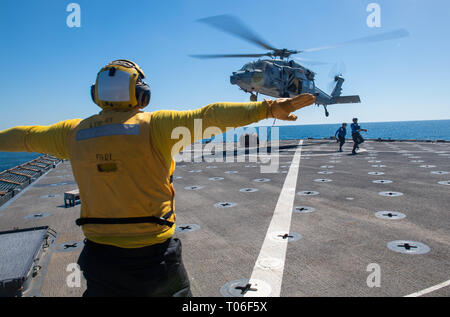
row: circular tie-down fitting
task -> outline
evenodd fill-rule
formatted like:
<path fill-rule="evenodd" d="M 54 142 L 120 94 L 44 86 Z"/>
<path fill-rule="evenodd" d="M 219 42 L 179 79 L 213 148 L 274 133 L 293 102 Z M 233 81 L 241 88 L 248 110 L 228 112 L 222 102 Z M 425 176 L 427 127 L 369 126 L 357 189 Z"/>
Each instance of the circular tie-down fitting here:
<path fill-rule="evenodd" d="M 332 165 L 322 165 L 324 166 L 320 166 L 320 168 L 329 169 L 331 169 L 335 167 Z"/>
<path fill-rule="evenodd" d="M 396 197 L 401 196 L 404 194 L 400 192 L 379 192 L 379 195 L 387 197 Z"/>
<path fill-rule="evenodd" d="M 55 198 L 60 196 L 60 194 L 51 194 L 47 195 L 41 196 L 39 197 L 45 199 L 48 198 Z"/>
<path fill-rule="evenodd" d="M 188 172 L 193 173 L 199 173 L 203 171 L 201 170 L 191 170 Z"/>
<path fill-rule="evenodd" d="M 373 183 L 380 184 L 386 184 L 393 183 L 393 181 L 389 180 L 376 180 L 372 181 Z"/>
<path fill-rule="evenodd" d="M 258 179 L 253 179 L 254 182 L 260 182 L 258 183 L 268 182 L 271 180 L 267 178 L 256 178 Z"/>
<path fill-rule="evenodd" d="M 436 175 L 445 175 L 450 173 L 447 171 L 432 171 L 429 173 Z"/>
<path fill-rule="evenodd" d="M 313 181 L 318 182 L 324 183 L 327 182 L 332 182 L 332 180 L 330 179 L 316 179 Z"/>
<path fill-rule="evenodd" d="M 434 168 L 437 166 L 433 165 L 420 165 L 421 168 Z"/>
<path fill-rule="evenodd" d="M 335 173 L 332 171 L 319 171 L 318 174 L 322 174 L 329 175 Z"/>
<path fill-rule="evenodd" d="M 184 187 L 184 189 L 189 190 L 199 190 L 204 188 L 204 186 L 200 186 L 194 185 L 192 186 L 188 186 Z"/>
<path fill-rule="evenodd" d="M 263 281 L 255 279 L 238 279 L 240 280 L 235 280 L 227 283 L 220 289 L 220 293 L 225 297 L 243 297 L 247 294 L 253 297 L 267 297 L 271 294 L 272 290 L 269 284 Z"/>
<path fill-rule="evenodd" d="M 292 242 L 302 239 L 302 235 L 294 232 L 290 232 L 288 233 L 280 231 L 277 231 L 269 233 L 269 239 L 273 241 L 280 242 L 285 242 L 283 241 Z"/>
<path fill-rule="evenodd" d="M 368 172 L 369 175 L 373 175 L 377 176 L 379 175 L 383 175 L 386 173 L 382 172 Z"/>
<path fill-rule="evenodd" d="M 255 188 L 243 188 L 239 190 L 241 192 L 250 193 L 259 191 L 259 189 Z"/>
<path fill-rule="evenodd" d="M 237 205 L 237 203 L 231 202 L 219 202 L 213 205 L 217 208 L 229 208 L 233 207 Z"/>
<path fill-rule="evenodd" d="M 386 165 L 382 165 L 381 163 L 381 165 L 375 164 L 376 165 L 371 165 L 372 167 L 377 168 L 382 168 L 386 167 Z"/>
<path fill-rule="evenodd" d="M 346 200 L 350 200 L 350 201 L 354 200 L 354 197 L 346 197 Z"/>
<path fill-rule="evenodd" d="M 315 191 L 301 191 L 297 193 L 298 195 L 305 196 L 312 196 L 319 195 L 319 192 Z"/>
<path fill-rule="evenodd" d="M 308 206 L 295 206 L 294 208 L 294 212 L 297 213 L 302 213 L 302 214 L 306 213 L 310 213 L 315 211 L 316 209 L 312 207 Z"/>
<path fill-rule="evenodd" d="M 176 226 L 175 231 L 175 233 L 183 233 L 195 231 L 200 229 L 200 226 L 196 224 L 183 224 L 185 225 L 180 225 Z"/>
<path fill-rule="evenodd" d="M 222 177 L 212 177 L 208 179 L 212 181 L 224 180 L 224 178 Z"/>
<path fill-rule="evenodd" d="M 239 172 L 237 171 L 226 171 L 223 173 L 230 174 L 236 174 Z"/>
<path fill-rule="evenodd" d="M 400 212 L 396 211 L 379 211 L 375 213 L 375 215 L 376 217 L 382 219 L 396 220 L 405 218 L 406 216 L 406 215 Z"/>
<path fill-rule="evenodd" d="M 450 180 L 446 180 L 448 181 L 439 181 L 438 184 L 443 185 L 450 185 Z"/>
<path fill-rule="evenodd" d="M 29 220 L 40 219 L 50 216 L 50 213 L 33 213 L 35 214 L 31 214 L 24 217 L 24 219 Z"/>
<path fill-rule="evenodd" d="M 387 247 L 391 250 L 396 252 L 408 254 L 424 254 L 429 252 L 430 248 L 426 245 L 420 242 L 408 240 L 395 240 L 397 241 L 392 241 L 388 243 L 387 242 Z"/>
<path fill-rule="evenodd" d="M 82 240 L 78 241 L 68 241 L 63 243 L 57 244 L 54 245 L 55 251 L 58 252 L 70 252 L 75 251 L 83 247 L 84 245 L 84 241 Z"/>

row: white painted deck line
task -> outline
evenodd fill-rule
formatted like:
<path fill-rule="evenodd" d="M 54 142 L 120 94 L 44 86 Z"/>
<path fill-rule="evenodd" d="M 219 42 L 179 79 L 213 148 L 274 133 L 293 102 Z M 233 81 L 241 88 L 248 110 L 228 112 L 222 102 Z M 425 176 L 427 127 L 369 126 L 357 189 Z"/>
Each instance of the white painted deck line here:
<path fill-rule="evenodd" d="M 448 280 L 444 282 L 428 288 L 412 294 L 404 296 L 405 297 L 418 297 L 432 292 L 442 288 L 446 287 L 450 285 L 450 280 Z"/>
<path fill-rule="evenodd" d="M 248 291 L 243 297 L 280 297 L 288 239 L 277 241 L 271 237 L 289 233 L 294 202 L 302 148 L 303 140 L 301 140 L 294 156 L 288 172 L 276 206 L 261 249 L 250 278 L 249 283 L 258 290 L 256 291 Z"/>

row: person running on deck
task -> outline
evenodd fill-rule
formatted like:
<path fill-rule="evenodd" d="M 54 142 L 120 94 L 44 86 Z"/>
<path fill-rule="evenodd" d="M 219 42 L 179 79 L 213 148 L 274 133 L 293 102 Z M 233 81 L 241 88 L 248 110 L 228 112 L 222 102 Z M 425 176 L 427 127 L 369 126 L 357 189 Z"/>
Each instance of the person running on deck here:
<path fill-rule="evenodd" d="M 335 137 L 339 143 L 339 150 L 337 151 L 341 152 L 343 151 L 342 148 L 345 142 L 346 132 L 347 134 L 346 128 L 347 124 L 346 123 L 342 123 L 342 126 L 336 131 L 335 136 Z"/>
<path fill-rule="evenodd" d="M 352 136 L 352 137 L 354 144 L 352 152 L 353 155 L 357 155 L 356 150 L 359 149 L 359 144 L 363 143 L 365 141 L 364 140 L 360 133 L 362 131 L 367 132 L 367 130 L 365 129 L 361 129 L 360 125 L 358 123 L 358 118 L 353 118 L 353 123 L 351 124 Z"/>
<path fill-rule="evenodd" d="M 48 126 L 21 126 L 0 131 L 0 151 L 45 153 L 70 161 L 75 179 L 79 187 L 81 202 L 81 216 L 75 223 L 82 227 L 86 240 L 78 262 L 87 282 L 87 289 L 82 296 L 191 296 L 190 283 L 181 258 L 181 241 L 173 237 L 175 230 L 174 188 L 172 182 L 172 176 L 175 169 L 174 155 L 201 138 L 208 127 L 218 127 L 223 133 L 227 127 L 240 127 L 268 118 L 294 121 L 298 118 L 292 112 L 315 103 L 315 97 L 310 94 L 304 94 L 291 98 L 242 103 L 230 102 L 213 103 L 195 110 L 141 112 L 150 102 L 150 86 L 143 81 L 145 75 L 136 63 L 128 60 L 116 60 L 104 66 L 98 73 L 95 84 L 91 86 L 91 95 L 93 102 L 102 108 L 101 112 L 86 119 L 70 119 Z M 190 132 L 190 137 L 182 139 L 182 147 L 178 139 L 171 136 L 177 126 Z M 195 122 L 202 120 L 200 127 Z"/>

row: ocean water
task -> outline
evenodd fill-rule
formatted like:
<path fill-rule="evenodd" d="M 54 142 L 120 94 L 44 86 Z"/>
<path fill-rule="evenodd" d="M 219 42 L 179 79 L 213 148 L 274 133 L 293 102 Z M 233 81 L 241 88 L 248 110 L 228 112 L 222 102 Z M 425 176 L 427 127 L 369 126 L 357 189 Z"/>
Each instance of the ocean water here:
<path fill-rule="evenodd" d="M 433 120 L 429 121 L 415 121 L 393 122 L 360 123 L 361 128 L 369 130 L 367 133 L 363 132 L 363 137 L 367 139 L 378 139 L 376 138 L 399 140 L 445 140 L 450 141 L 450 120 Z M 283 140 L 309 138 L 326 138 L 334 135 L 336 131 L 342 124 L 325 124 L 321 125 L 278 126 L 279 138 Z M 0 152 L 0 172 L 31 160 L 39 156 L 41 154 L 31 153 L 12 153 Z M 240 134 L 245 131 L 250 131 L 246 128 L 238 128 L 231 134 L 231 139 L 237 140 Z M 255 128 L 256 132 L 262 136 L 273 133 L 273 129 L 271 133 L 268 127 Z M 347 128 L 347 138 L 351 138 L 350 121 Z M 217 142 L 221 137 L 216 137 Z"/>
<path fill-rule="evenodd" d="M 413 121 L 391 122 L 359 123 L 362 129 L 367 129 L 367 132 L 362 132 L 363 137 L 367 139 L 376 139 L 380 138 L 384 139 L 401 140 L 446 140 L 450 141 L 450 120 L 431 120 L 429 121 Z M 276 122 L 275 125 L 278 129 L 280 140 L 312 138 L 327 138 L 335 135 L 336 130 L 342 125 L 340 124 L 306 125 L 284 126 L 276 126 Z M 256 132 L 263 138 L 273 132 L 269 132 L 269 127 L 256 128 Z M 247 131 L 252 131 L 251 128 L 238 128 L 233 131 L 234 139 L 237 140 L 241 133 Z M 351 122 L 347 122 L 347 138 L 351 138 L 351 130 L 350 126 Z M 214 138 L 218 141 L 218 139 L 227 137 L 221 136 Z M 233 139 L 230 134 L 228 138 Z"/>
<path fill-rule="evenodd" d="M 42 155 L 43 154 L 20 152 L 21 153 L 0 152 L 0 172 L 2 171 L 16 166 L 27 162 L 36 158 Z"/>
<path fill-rule="evenodd" d="M 428 121 L 419 121 L 389 122 L 359 123 L 361 128 L 369 130 L 366 132 L 362 132 L 363 137 L 369 139 L 378 139 L 376 138 L 399 140 L 446 140 L 450 141 L 450 120 L 432 120 Z M 289 126 L 283 126 L 279 127 L 280 139 L 297 139 L 310 137 L 313 138 L 320 138 L 333 136 L 341 124 L 328 124 L 324 125 L 311 125 Z M 347 137 L 351 139 L 351 130 L 350 126 L 351 122 L 347 122 Z"/>

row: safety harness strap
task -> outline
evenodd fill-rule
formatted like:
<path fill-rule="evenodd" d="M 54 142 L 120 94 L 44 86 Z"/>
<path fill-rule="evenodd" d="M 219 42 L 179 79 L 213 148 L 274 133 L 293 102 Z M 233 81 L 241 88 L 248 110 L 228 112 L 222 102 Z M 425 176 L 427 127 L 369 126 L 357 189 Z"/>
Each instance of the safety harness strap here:
<path fill-rule="evenodd" d="M 87 224 L 125 224 L 148 223 L 154 223 L 160 225 L 171 227 L 175 224 L 167 220 L 173 214 L 173 210 L 172 210 L 161 218 L 156 217 L 152 216 L 144 217 L 119 218 L 88 218 L 90 217 L 82 218 L 78 218 L 75 223 L 80 226 Z"/>

